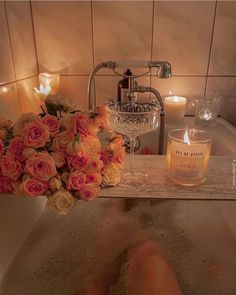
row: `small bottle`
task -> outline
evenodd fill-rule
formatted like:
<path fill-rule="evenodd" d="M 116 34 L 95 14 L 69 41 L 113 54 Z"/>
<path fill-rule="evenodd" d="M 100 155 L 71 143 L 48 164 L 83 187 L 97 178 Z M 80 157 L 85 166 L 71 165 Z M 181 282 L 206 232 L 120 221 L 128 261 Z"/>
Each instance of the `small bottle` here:
<path fill-rule="evenodd" d="M 127 102 L 128 100 L 128 96 L 127 96 L 129 92 L 129 85 L 130 79 L 127 77 L 125 77 L 119 81 L 118 84 L 118 94 L 117 98 L 118 102 Z M 125 76 L 131 76 L 133 75 L 130 69 L 127 69 L 124 73 Z M 135 80 L 135 85 L 137 85 L 137 83 Z"/>

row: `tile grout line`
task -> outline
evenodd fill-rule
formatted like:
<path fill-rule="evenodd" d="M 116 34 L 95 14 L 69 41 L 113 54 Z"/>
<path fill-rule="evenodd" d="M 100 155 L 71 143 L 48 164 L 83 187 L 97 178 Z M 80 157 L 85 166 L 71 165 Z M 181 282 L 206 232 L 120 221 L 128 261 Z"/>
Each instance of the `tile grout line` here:
<path fill-rule="evenodd" d="M 10 82 L 15 84 L 15 87 L 17 95 L 19 105 L 21 113 L 22 113 L 23 110 L 21 102 L 19 95 L 19 93 L 17 85 L 16 71 L 15 67 L 15 63 L 12 44 L 10 33 L 10 31 L 8 17 L 6 5 L 6 0 L 4 0 L 4 7 L 6 20 L 8 35 L 10 46 L 11 53 L 13 66 L 14 74 L 15 81 Z"/>
<path fill-rule="evenodd" d="M 204 100 L 206 97 L 206 93 L 208 84 L 208 80 L 209 74 L 210 64 L 212 49 L 214 34 L 216 20 L 217 6 L 217 0 L 215 2 L 215 4 L 214 13 L 212 29 L 211 39 L 209 52 L 207 68 L 206 75 L 206 79 L 204 93 Z"/>
<path fill-rule="evenodd" d="M 32 24 L 33 35 L 34 43 L 35 52 L 36 62 L 37 69 L 38 75 L 39 73 L 39 64 L 38 55 L 36 41 L 35 29 L 33 15 L 32 1 L 30 0 L 29 4 L 30 3 L 31 20 Z"/>
<path fill-rule="evenodd" d="M 30 79 L 39 76 L 37 75 L 33 75 L 31 76 L 30 76 L 14 80 L 10 81 L 0 84 L 0 88 L 1 87 L 14 83 Z"/>
<path fill-rule="evenodd" d="M 93 0 L 91 0 L 90 4 L 91 10 L 91 23 L 92 37 L 91 35 L 92 39 L 92 63 L 94 69 L 95 66 L 95 46 L 94 29 L 94 19 Z M 96 105 L 96 82 L 94 78 L 94 99 Z M 87 106 L 89 103 L 87 100 Z M 88 100 L 88 98 L 86 99 Z M 87 91 L 88 93 L 88 90 Z"/>

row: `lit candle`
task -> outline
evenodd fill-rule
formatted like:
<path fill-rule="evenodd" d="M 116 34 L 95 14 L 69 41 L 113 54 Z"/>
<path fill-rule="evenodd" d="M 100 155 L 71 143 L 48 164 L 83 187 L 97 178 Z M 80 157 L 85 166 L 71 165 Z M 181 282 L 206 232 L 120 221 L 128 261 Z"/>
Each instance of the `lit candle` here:
<path fill-rule="evenodd" d="M 185 113 L 186 103 L 186 99 L 185 97 L 177 96 L 169 96 L 167 97 L 166 97 L 164 102 L 165 106 L 166 122 L 167 123 L 171 124 L 175 124 L 179 123 L 183 120 Z"/>
<path fill-rule="evenodd" d="M 180 185 L 185 185 L 189 186 L 198 185 L 202 183 L 206 180 L 206 176 L 211 147 L 211 136 L 206 132 L 201 130 L 193 129 L 188 130 L 187 128 L 185 129 L 177 129 L 169 131 L 168 135 L 167 152 L 167 172 L 168 178 Z"/>
<path fill-rule="evenodd" d="M 41 85 L 45 88 L 49 87 L 49 85 L 51 89 L 50 94 L 55 95 L 59 92 L 59 74 L 58 74 L 40 73 L 38 77 L 39 79 L 39 83 L 40 87 Z"/>

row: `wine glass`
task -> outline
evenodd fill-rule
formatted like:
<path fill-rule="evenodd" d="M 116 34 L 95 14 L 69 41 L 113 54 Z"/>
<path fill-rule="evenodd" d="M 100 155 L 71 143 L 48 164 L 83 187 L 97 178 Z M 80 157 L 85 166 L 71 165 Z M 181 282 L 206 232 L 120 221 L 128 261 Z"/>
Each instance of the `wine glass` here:
<path fill-rule="evenodd" d="M 135 141 L 137 137 L 141 135 L 152 131 L 159 126 L 160 113 L 161 109 L 159 104 L 155 102 L 146 103 L 128 102 L 118 102 L 110 101 L 105 106 L 108 116 L 108 120 L 110 128 L 117 132 L 122 134 L 128 136 L 130 141 L 130 157 L 129 172 L 124 174 L 122 184 L 130 186 L 143 185 L 145 184 L 147 175 L 139 171 L 134 171 L 134 153 Z"/>

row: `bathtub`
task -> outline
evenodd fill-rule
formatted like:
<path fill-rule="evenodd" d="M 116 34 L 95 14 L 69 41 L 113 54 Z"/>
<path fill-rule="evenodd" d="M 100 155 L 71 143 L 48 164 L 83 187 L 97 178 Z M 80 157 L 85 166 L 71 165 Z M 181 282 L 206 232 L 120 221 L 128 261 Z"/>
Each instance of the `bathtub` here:
<path fill-rule="evenodd" d="M 195 124 L 194 117 L 188 116 L 190 117 L 185 117 L 184 122 L 181 124 L 173 126 L 167 124 L 165 125 L 164 144 L 164 151 L 166 154 L 166 149 L 167 135 L 169 130 L 176 128 L 184 128 L 187 126 L 190 128 L 196 128 L 204 130 L 211 134 L 213 139 L 212 150 L 212 155 L 223 155 L 234 156 L 236 152 L 236 128 L 228 122 L 221 118 L 217 118 L 215 126 L 207 128 L 202 127 Z M 153 154 L 158 154 L 159 150 L 158 151 L 159 135 L 159 130 L 155 130 L 155 131 L 141 136 L 138 141 L 139 147 L 136 152 L 138 154 L 142 154 L 142 151 L 146 150 Z M 224 140 L 222 140 L 222 136 L 224 136 Z"/>
<path fill-rule="evenodd" d="M 232 295 L 236 293 L 236 282 L 234 278 L 236 271 L 236 202 L 228 201 L 173 201 L 145 200 L 140 202 L 127 212 L 126 200 L 122 199 L 98 199 L 90 203 L 78 202 L 75 209 L 68 216 L 58 217 L 45 207 L 45 198 L 30 199 L 11 196 L 0 196 L 0 295 L 47 295 L 74 294 L 74 290 L 82 286 L 88 275 L 100 273 L 104 266 L 109 263 L 130 244 L 140 239 L 154 239 L 160 241 L 165 247 L 177 273 L 180 284 L 185 294 L 199 295 L 212 294 Z M 236 128 L 222 119 L 217 119 L 217 125 L 210 130 L 213 138 L 212 155 L 236 155 Z M 156 140 L 152 136 L 142 141 L 142 145 L 151 145 L 154 149 L 158 146 Z M 194 119 L 186 117 L 186 121 L 189 125 L 194 126 Z"/>

